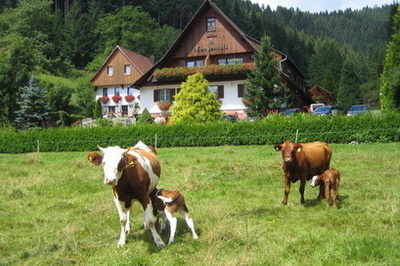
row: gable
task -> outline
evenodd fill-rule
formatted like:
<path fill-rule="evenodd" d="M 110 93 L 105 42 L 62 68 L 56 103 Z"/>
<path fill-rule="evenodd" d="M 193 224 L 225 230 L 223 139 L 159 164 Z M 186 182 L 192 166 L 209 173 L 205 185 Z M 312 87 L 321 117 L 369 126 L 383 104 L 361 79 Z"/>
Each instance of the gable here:
<path fill-rule="evenodd" d="M 123 47 L 117 46 L 105 61 L 91 81 L 94 86 L 123 85 L 130 85 L 136 81 L 147 71 L 153 66 L 149 58 L 143 56 Z M 129 71 L 126 69 L 129 68 Z"/>
<path fill-rule="evenodd" d="M 171 55 L 170 59 L 188 57 L 201 57 L 206 56 L 242 53 L 251 53 L 255 51 L 253 49 L 224 17 L 213 9 L 207 9 L 200 13 L 195 19 L 188 29 L 178 45 L 179 49 L 176 49 Z M 215 31 L 207 31 L 207 19 L 214 19 L 215 27 Z"/>

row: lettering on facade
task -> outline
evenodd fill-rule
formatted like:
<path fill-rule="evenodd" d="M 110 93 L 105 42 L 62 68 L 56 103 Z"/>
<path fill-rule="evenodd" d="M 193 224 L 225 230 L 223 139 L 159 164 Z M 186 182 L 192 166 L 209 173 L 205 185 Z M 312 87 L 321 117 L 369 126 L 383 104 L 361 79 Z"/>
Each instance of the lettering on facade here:
<path fill-rule="evenodd" d="M 211 47 L 203 48 L 199 46 L 198 47 L 194 49 L 194 53 L 198 53 L 213 52 L 220 52 L 228 50 L 228 45 L 224 44 L 222 44 L 217 46 Z"/>

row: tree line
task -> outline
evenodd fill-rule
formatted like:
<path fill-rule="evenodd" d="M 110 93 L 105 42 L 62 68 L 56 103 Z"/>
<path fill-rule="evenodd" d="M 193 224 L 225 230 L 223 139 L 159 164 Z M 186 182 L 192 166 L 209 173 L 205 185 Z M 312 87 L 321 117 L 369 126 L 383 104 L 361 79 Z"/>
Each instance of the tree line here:
<path fill-rule="evenodd" d="M 93 97 L 91 87 L 88 81 L 116 45 L 120 45 L 147 56 L 154 56 L 156 60 L 160 59 L 201 5 L 204 0 L 93 0 L 89 1 L 73 0 L 0 0 L 0 121 L 13 121 L 24 86 L 28 86 L 32 74 L 39 76 L 40 84 L 44 88 L 49 109 L 89 117 L 93 111 L 93 106 L 89 99 Z M 280 7 L 274 10 L 267 6 L 261 6 L 248 0 L 214 0 L 215 4 L 248 35 L 259 40 L 266 35 L 270 37 L 272 46 L 288 55 L 308 78 L 306 83 L 311 87 L 317 85 L 334 92 L 338 100 L 352 98 L 351 102 L 361 102 L 376 106 L 379 102 L 380 76 L 383 70 L 386 46 L 395 30 L 393 26 L 397 4 L 362 8 L 362 10 L 350 10 L 315 13 L 304 12 L 297 9 Z"/>

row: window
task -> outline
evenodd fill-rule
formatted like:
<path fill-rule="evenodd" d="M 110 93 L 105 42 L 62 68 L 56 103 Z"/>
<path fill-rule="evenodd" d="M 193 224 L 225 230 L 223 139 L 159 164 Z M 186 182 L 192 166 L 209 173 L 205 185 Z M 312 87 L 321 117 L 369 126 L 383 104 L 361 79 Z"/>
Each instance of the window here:
<path fill-rule="evenodd" d="M 120 89 L 118 88 L 114 88 L 114 95 L 120 95 Z"/>
<path fill-rule="evenodd" d="M 174 100 L 174 96 L 176 93 L 176 89 L 157 89 L 159 90 L 154 90 L 154 98 L 153 96 L 154 102 L 158 102 L 163 101 L 171 102 Z"/>
<path fill-rule="evenodd" d="M 204 65 L 203 60 L 193 60 L 191 61 L 187 61 L 187 67 L 200 67 Z"/>
<path fill-rule="evenodd" d="M 107 88 L 103 88 L 103 96 L 108 96 L 108 93 Z"/>
<path fill-rule="evenodd" d="M 230 65 L 239 64 L 243 64 L 243 58 L 225 58 L 223 59 L 218 59 L 218 65 Z"/>
<path fill-rule="evenodd" d="M 216 29 L 216 19 L 212 17 L 208 18 L 207 19 L 207 31 L 210 32 L 214 32 Z"/>
<path fill-rule="evenodd" d="M 245 84 L 238 84 L 237 88 L 238 90 L 237 89 L 238 93 L 238 98 L 243 98 L 245 93 Z"/>
<path fill-rule="evenodd" d="M 128 65 L 124 65 L 124 74 L 126 75 L 130 75 L 131 73 L 131 65 L 127 64 Z"/>
<path fill-rule="evenodd" d="M 217 99 L 223 99 L 224 97 L 224 86 L 222 85 L 217 85 L 215 86 L 210 86 L 208 90 L 208 91 L 213 93 L 215 94 Z"/>
<path fill-rule="evenodd" d="M 111 66 L 107 66 L 106 72 L 107 74 L 107 76 L 113 76 L 113 67 Z"/>

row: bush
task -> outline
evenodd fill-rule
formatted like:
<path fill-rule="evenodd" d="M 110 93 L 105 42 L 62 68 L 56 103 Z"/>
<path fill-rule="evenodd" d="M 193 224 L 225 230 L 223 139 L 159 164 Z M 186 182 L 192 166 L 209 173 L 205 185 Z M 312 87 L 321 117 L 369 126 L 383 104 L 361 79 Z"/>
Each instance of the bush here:
<path fill-rule="evenodd" d="M 38 150 L 43 151 L 87 151 L 97 149 L 97 145 L 104 146 L 118 145 L 122 147 L 128 147 L 141 140 L 147 144 L 162 147 L 195 146 L 244 145 L 269 145 L 282 142 L 287 139 L 298 140 L 298 142 L 323 141 L 330 143 L 348 143 L 352 141 L 363 142 L 400 142 L 400 112 L 378 115 L 368 114 L 351 117 L 344 116 L 324 117 L 305 114 L 289 118 L 277 115 L 270 115 L 265 119 L 255 122 L 238 122 L 234 123 L 224 122 L 209 124 L 175 125 L 171 126 L 159 125 L 140 125 L 125 127 L 115 127 L 111 126 L 87 128 L 52 128 L 44 130 L 33 130 L 25 132 L 17 132 L 8 129 L 0 130 L 0 153 L 13 153 L 30 152 Z"/>

